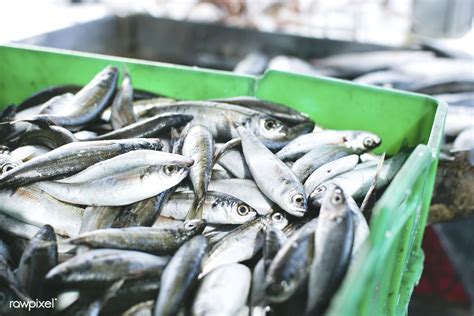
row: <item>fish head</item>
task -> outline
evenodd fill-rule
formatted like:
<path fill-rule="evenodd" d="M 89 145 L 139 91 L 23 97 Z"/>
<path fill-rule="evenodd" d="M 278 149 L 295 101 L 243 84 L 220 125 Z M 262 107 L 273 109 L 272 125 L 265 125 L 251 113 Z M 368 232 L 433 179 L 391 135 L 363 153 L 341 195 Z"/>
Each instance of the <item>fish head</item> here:
<path fill-rule="evenodd" d="M 22 162 L 18 160 L 16 160 L 9 155 L 5 154 L 0 154 L 0 175 L 8 172 L 12 170 L 16 167 L 20 165 Z"/>
<path fill-rule="evenodd" d="M 272 116 L 264 114 L 258 114 L 250 117 L 244 125 L 252 132 L 270 149 L 279 149 L 288 143 L 293 139 L 298 136 L 308 132 L 313 128 L 314 124 L 310 122 L 306 122 L 292 127 Z"/>
<path fill-rule="evenodd" d="M 267 219 L 271 225 L 277 228 L 281 229 L 285 228 L 288 224 L 288 220 L 284 214 L 285 213 L 279 212 L 274 212 L 274 213 L 267 215 Z"/>
<path fill-rule="evenodd" d="M 366 152 L 371 150 L 377 147 L 381 144 L 381 138 L 375 134 L 370 132 L 362 131 L 352 131 L 347 133 L 344 138 L 346 146 L 351 149 L 358 154 Z"/>
<path fill-rule="evenodd" d="M 285 209 L 290 214 L 298 217 L 302 217 L 305 213 L 307 209 L 307 199 L 305 195 L 305 194 L 296 190 L 290 190 L 285 194 L 286 198 L 284 199 Z"/>
<path fill-rule="evenodd" d="M 323 199 L 320 212 L 320 216 L 329 218 L 336 221 L 343 218 L 346 214 L 348 209 L 347 199 L 342 188 L 337 185 L 330 185 Z"/>
<path fill-rule="evenodd" d="M 235 202 L 231 204 L 231 216 L 237 224 L 238 223 L 242 223 L 247 222 L 256 218 L 258 214 L 256 210 L 255 210 L 247 204 L 241 201 L 235 201 Z"/>
<path fill-rule="evenodd" d="M 204 230 L 207 225 L 207 222 L 203 219 L 196 219 L 192 220 L 189 220 L 184 222 L 182 226 L 182 228 L 187 235 L 194 235 L 201 234 Z"/>
<path fill-rule="evenodd" d="M 54 229 L 51 225 L 47 224 L 40 228 L 34 237 L 35 240 L 50 241 L 56 241 L 56 235 Z"/>
<path fill-rule="evenodd" d="M 309 198 L 311 204 L 316 207 L 320 207 L 327 192 L 328 192 L 328 187 L 331 186 L 327 183 L 322 183 L 322 184 L 315 188 L 313 192 L 310 193 Z"/>

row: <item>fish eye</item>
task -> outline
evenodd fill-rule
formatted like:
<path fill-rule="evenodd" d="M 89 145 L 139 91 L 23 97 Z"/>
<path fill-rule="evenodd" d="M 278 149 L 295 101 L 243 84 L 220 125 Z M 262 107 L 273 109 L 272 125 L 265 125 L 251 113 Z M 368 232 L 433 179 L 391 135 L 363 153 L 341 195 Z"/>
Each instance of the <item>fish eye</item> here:
<path fill-rule="evenodd" d="M 187 230 L 191 230 L 195 228 L 196 227 L 195 223 L 190 222 L 187 222 L 184 224 L 184 228 Z"/>
<path fill-rule="evenodd" d="M 339 189 L 335 189 L 334 194 L 331 200 L 332 203 L 337 205 L 338 204 L 342 203 L 343 199 L 343 195 L 342 190 L 338 188 Z"/>
<path fill-rule="evenodd" d="M 277 221 L 275 222 L 279 222 L 282 221 L 284 217 L 283 216 L 281 213 L 274 213 L 272 216 L 272 220 Z"/>
<path fill-rule="evenodd" d="M 297 194 L 292 197 L 292 203 L 300 207 L 303 207 L 304 205 L 305 200 L 303 196 L 301 194 Z"/>
<path fill-rule="evenodd" d="M 272 119 L 269 119 L 265 121 L 264 125 L 267 130 L 271 130 L 276 128 L 278 125 L 276 121 Z"/>
<path fill-rule="evenodd" d="M 14 165 L 13 165 L 9 163 L 5 164 L 4 164 L 1 169 L 2 173 L 5 173 L 9 171 L 14 169 Z"/>
<path fill-rule="evenodd" d="M 164 173 L 169 176 L 170 175 L 171 175 L 177 171 L 177 167 L 174 165 L 168 165 L 164 167 Z"/>
<path fill-rule="evenodd" d="M 363 141 L 364 146 L 368 148 L 372 148 L 375 144 L 375 141 L 370 137 L 366 137 Z"/>
<path fill-rule="evenodd" d="M 245 216 L 249 214 L 250 212 L 250 210 L 249 206 L 248 206 L 244 204 L 239 204 L 237 207 L 237 213 L 241 216 Z"/>

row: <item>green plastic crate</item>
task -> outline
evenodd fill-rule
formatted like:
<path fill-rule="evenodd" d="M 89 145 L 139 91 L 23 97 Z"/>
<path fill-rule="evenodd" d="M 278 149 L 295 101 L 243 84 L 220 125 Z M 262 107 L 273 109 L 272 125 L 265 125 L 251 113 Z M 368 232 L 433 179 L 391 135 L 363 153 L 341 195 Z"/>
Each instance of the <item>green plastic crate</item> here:
<path fill-rule="evenodd" d="M 38 90 L 54 85 L 65 84 L 84 84 L 106 65 L 126 66 L 132 77 L 134 87 L 177 98 L 192 99 L 220 98 L 247 95 L 282 103 L 306 113 L 320 125 L 335 129 L 362 129 L 374 132 L 381 136 L 384 141 L 378 151 L 394 155 L 403 146 L 413 147 L 413 152 L 376 205 L 370 222 L 371 234 L 363 254 L 350 271 L 332 304 L 328 313 L 335 315 L 395 315 L 406 314 L 411 293 L 421 274 L 424 257 L 420 246 L 423 235 L 435 177 L 446 112 L 446 104 L 426 96 L 360 85 L 345 81 L 319 77 L 311 77 L 270 70 L 261 77 L 237 75 L 232 73 L 137 60 L 17 45 L 0 46 L 0 107 L 20 101 Z"/>

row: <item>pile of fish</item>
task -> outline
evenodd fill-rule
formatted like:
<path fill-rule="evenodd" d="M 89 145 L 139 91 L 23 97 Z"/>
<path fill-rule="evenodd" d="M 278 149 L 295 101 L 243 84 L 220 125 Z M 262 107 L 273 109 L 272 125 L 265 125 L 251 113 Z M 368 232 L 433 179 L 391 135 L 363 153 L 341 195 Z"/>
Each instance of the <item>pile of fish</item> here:
<path fill-rule="evenodd" d="M 40 91 L 17 105 L 7 106 L 0 115 L 0 292 L 2 300 L 0 315 L 19 314 L 24 310 L 12 308 L 8 302 L 54 300 L 54 309 L 40 312 L 62 315 L 281 315 L 290 312 L 310 315 L 321 314 L 326 310 L 369 234 L 368 220 L 375 198 L 398 172 L 408 155 L 401 153 L 389 158 L 370 152 L 381 144 L 381 139 L 369 131 L 331 130 L 320 128 L 305 115 L 282 105 L 249 97 L 199 101 L 176 100 L 132 88 L 132 78 L 124 71 L 119 85 L 119 69 L 108 65 L 85 86 L 59 86 Z"/>

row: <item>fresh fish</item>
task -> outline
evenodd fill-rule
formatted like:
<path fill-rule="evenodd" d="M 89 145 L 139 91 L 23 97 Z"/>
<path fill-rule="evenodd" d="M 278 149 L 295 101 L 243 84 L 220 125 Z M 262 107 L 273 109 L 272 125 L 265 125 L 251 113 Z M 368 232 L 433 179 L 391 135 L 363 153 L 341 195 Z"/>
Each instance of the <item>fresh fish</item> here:
<path fill-rule="evenodd" d="M 345 195 L 342 189 L 337 186 L 331 186 L 326 195 L 320 211 L 317 228 L 315 235 L 315 252 L 310 271 L 308 286 L 308 297 L 306 311 L 306 315 L 313 315 L 317 313 L 323 313 L 333 295 L 342 281 L 344 277 L 350 262 L 354 238 L 354 223 L 352 212 L 346 202 Z"/>
<path fill-rule="evenodd" d="M 184 139 L 182 150 L 183 155 L 192 159 L 194 163 L 189 172 L 190 178 L 195 196 L 193 205 L 191 206 L 187 215 L 187 219 L 202 218 L 202 203 L 208 190 L 208 186 L 210 181 L 214 154 L 214 141 L 211 133 L 203 126 L 195 125 L 188 130 Z"/>
<path fill-rule="evenodd" d="M 219 102 L 224 102 L 224 103 L 237 105 L 245 107 L 252 109 L 256 111 L 263 112 L 285 122 L 297 124 L 311 121 L 309 117 L 303 113 L 297 111 L 287 106 L 266 100 L 258 99 L 254 97 L 231 97 L 233 98 L 216 99 L 212 101 Z"/>
<path fill-rule="evenodd" d="M 349 148 L 343 146 L 331 145 L 323 145 L 310 151 L 297 160 L 295 162 L 291 167 L 292 170 L 299 179 L 303 182 L 317 169 L 323 165 L 330 162 L 346 156 L 350 155 L 355 152 Z"/>
<path fill-rule="evenodd" d="M 58 115 L 50 114 L 40 114 L 31 118 L 30 121 L 35 122 L 51 122 L 55 125 L 61 126 L 71 130 L 76 130 L 97 118 L 109 103 L 115 91 L 118 74 L 118 69 L 112 66 L 108 66 L 100 72 L 85 86 L 70 99 L 66 106 L 68 110 L 67 114 Z"/>
<path fill-rule="evenodd" d="M 47 224 L 51 225 L 58 234 L 65 236 L 76 236 L 80 228 L 83 211 L 83 209 L 76 206 L 64 203 L 55 199 L 41 190 L 35 185 L 31 185 L 14 189 L 0 190 L 0 211 L 18 220 L 28 224 L 41 227 Z"/>
<path fill-rule="evenodd" d="M 272 210 L 273 206 L 273 202 L 266 198 L 264 194 L 260 191 L 255 182 L 251 180 L 241 179 L 225 179 L 221 180 L 214 180 L 210 182 L 209 186 L 209 190 L 224 193 L 233 196 L 238 199 L 246 203 L 257 211 L 259 215 L 264 215 L 269 214 Z"/>
<path fill-rule="evenodd" d="M 248 54 L 234 67 L 233 72 L 243 74 L 259 75 L 263 73 L 267 67 L 268 61 L 268 56 L 262 53 L 258 52 L 252 52 Z M 223 99 L 226 100 L 228 99 Z"/>
<path fill-rule="evenodd" d="M 154 316 L 169 315 L 175 315 L 178 313 L 186 299 L 190 296 L 192 287 L 197 283 L 199 274 L 201 271 L 202 263 L 208 252 L 208 240 L 203 236 L 196 236 L 184 243 L 174 255 L 164 270 L 160 282 L 160 291 L 155 303 Z"/>
<path fill-rule="evenodd" d="M 313 258 L 314 246 L 314 236 L 318 223 L 317 218 L 310 221 L 293 234 L 278 252 L 269 267 L 267 273 L 265 281 L 265 290 L 267 299 L 274 303 L 281 303 L 289 300 L 296 291 L 306 282 L 311 262 Z"/>
<path fill-rule="evenodd" d="M 473 127 L 467 128 L 460 133 L 456 138 L 453 144 L 453 150 L 457 151 L 470 150 L 474 148 L 474 125 Z"/>
<path fill-rule="evenodd" d="M 80 182 L 41 181 L 37 185 L 44 191 L 56 198 L 62 201 L 74 204 L 97 206 L 119 206 L 131 204 L 154 196 L 174 186 L 184 179 L 188 173 L 188 165 L 184 164 L 175 164 L 171 163 L 164 165 L 157 164 L 144 167 L 140 167 L 118 173 L 113 175 Z"/>
<path fill-rule="evenodd" d="M 263 251 L 264 267 L 266 272 L 267 272 L 272 262 L 276 255 L 282 247 L 287 241 L 287 237 L 279 227 L 273 226 L 269 226 L 265 231 L 265 238 L 263 246 Z"/>
<path fill-rule="evenodd" d="M 345 195 L 346 203 L 352 212 L 353 216 L 354 228 L 354 240 L 352 249 L 351 258 L 354 259 L 362 245 L 364 244 L 367 239 L 369 235 L 370 231 L 367 221 L 356 203 L 353 198 L 346 194 Z"/>
<path fill-rule="evenodd" d="M 8 154 L 0 154 L 0 175 L 10 171 L 15 168 L 21 165 L 22 161 L 16 158 L 15 158 Z"/>
<path fill-rule="evenodd" d="M 211 133 L 216 141 L 227 141 L 238 136 L 237 132 L 231 124 L 233 122 L 245 125 L 250 130 L 268 147 L 272 149 L 277 149 L 282 147 L 292 139 L 313 129 L 314 123 L 304 123 L 294 126 L 290 126 L 270 115 L 244 107 L 220 102 L 202 101 L 183 101 L 167 104 L 159 104 L 149 110 L 148 116 L 172 112 L 193 115 L 193 119 L 192 124 L 205 126 Z"/>
<path fill-rule="evenodd" d="M 80 255 L 78 255 L 60 264 L 50 270 L 46 276 L 47 281 L 52 283 L 59 284 L 68 285 L 76 287 L 85 286 L 96 286 L 107 282 L 116 281 L 124 278 L 129 279 L 148 277 L 160 276 L 168 261 L 167 258 L 135 251 L 106 249 L 101 249 L 97 250 L 92 250 Z"/>
<path fill-rule="evenodd" d="M 112 206 L 89 206 L 84 209 L 79 235 L 80 234 L 100 229 L 103 229 L 112 227 L 113 222 L 120 212 L 122 207 Z"/>
<path fill-rule="evenodd" d="M 214 165 L 211 172 L 211 181 L 222 180 L 231 179 L 235 177 L 229 172 L 221 166 L 218 164 L 214 164 Z"/>
<path fill-rule="evenodd" d="M 158 294 L 160 283 L 159 277 L 149 277 L 145 278 L 130 280 L 126 280 L 122 286 L 113 297 L 110 298 L 101 311 L 102 314 L 107 315 L 117 315 L 125 311 L 132 305 L 148 300 L 153 300 L 153 303 Z"/>
<path fill-rule="evenodd" d="M 217 268 L 212 271 L 202 278 L 195 298 L 192 306 L 191 315 L 198 316 L 202 316 L 237 315 L 239 311 L 243 309 L 246 303 L 250 291 L 251 275 L 249 268 L 241 264 L 229 264 Z"/>
<path fill-rule="evenodd" d="M 44 286 L 45 277 L 48 271 L 58 264 L 58 258 L 56 236 L 53 227 L 45 224 L 30 241 L 27 249 L 23 252 L 16 274 L 20 286 L 32 299 L 46 300 L 51 299 L 52 295 L 51 290 Z"/>
<path fill-rule="evenodd" d="M 163 132 L 174 126 L 180 126 L 184 125 L 193 119 L 192 115 L 168 113 L 141 120 L 110 132 L 95 137 L 91 140 L 108 140 L 113 139 L 136 138 L 150 138 L 158 136 Z"/>
<path fill-rule="evenodd" d="M 448 107 L 448 112 L 446 117 L 445 132 L 446 136 L 455 136 L 464 130 L 468 128 L 474 128 L 474 107 L 454 106 Z"/>
<path fill-rule="evenodd" d="M 213 246 L 209 253 L 209 257 L 204 264 L 202 275 L 206 274 L 217 267 L 227 264 L 241 262 L 253 258 L 263 245 L 264 241 L 264 229 L 270 225 L 273 225 L 282 229 L 288 224 L 288 221 L 282 213 L 276 212 L 253 220 L 238 227 L 232 231 L 226 236 L 215 244 Z"/>
<path fill-rule="evenodd" d="M 252 177 L 251 173 L 245 160 L 243 153 L 238 149 L 234 148 L 228 150 L 222 154 L 218 160 L 219 165 L 220 165 L 234 176 L 237 178 L 246 179 L 251 179 Z M 216 144 L 216 148 L 220 149 L 222 147 Z"/>
<path fill-rule="evenodd" d="M 53 86 L 39 91 L 34 94 L 21 102 L 18 106 L 18 112 L 21 112 L 33 107 L 44 104 L 44 103 L 57 96 L 69 93 L 70 94 L 74 94 L 81 90 L 81 86 L 75 85 L 61 85 L 57 86 Z"/>
<path fill-rule="evenodd" d="M 254 268 L 252 275 L 252 279 L 250 299 L 250 315 L 255 316 L 266 316 L 268 310 L 270 309 L 268 305 L 268 301 L 266 297 L 265 288 L 265 271 L 264 260 L 262 257 L 257 263 Z"/>
<path fill-rule="evenodd" d="M 40 228 L 40 227 L 29 224 L 19 220 L 15 218 L 0 212 L 0 230 L 10 235 L 17 236 L 20 238 L 30 239 L 33 238 Z"/>
<path fill-rule="evenodd" d="M 331 185 L 335 185 L 339 186 L 343 189 L 345 194 L 349 195 L 356 200 L 364 197 L 372 184 L 372 180 L 376 172 L 377 166 L 374 165 L 366 168 L 355 169 L 335 177 L 321 184 L 310 194 L 309 199 L 314 206 L 319 206 Z M 399 154 L 387 160 L 386 160 L 377 179 L 377 188 L 384 188 L 393 178 L 402 166 L 408 156 L 405 154 Z"/>
<path fill-rule="evenodd" d="M 151 226 L 154 222 L 171 195 L 174 191 L 174 187 L 170 189 L 166 190 L 155 196 L 130 205 L 124 208 L 113 220 L 112 227 L 123 227 L 146 226 Z"/>
<path fill-rule="evenodd" d="M 322 183 L 331 179 L 339 175 L 350 171 L 354 169 L 357 165 L 359 158 L 357 155 L 350 155 L 337 159 L 333 160 L 317 168 L 307 179 L 304 184 L 305 192 L 309 195 Z"/>
<path fill-rule="evenodd" d="M 50 151 L 49 149 L 43 146 L 33 145 L 28 145 L 30 146 L 25 146 L 19 147 L 14 150 L 10 153 L 10 156 L 16 160 L 19 160 L 25 162 L 32 159 L 42 155 Z"/>
<path fill-rule="evenodd" d="M 194 236 L 201 233 L 204 229 L 206 224 L 204 220 L 193 220 L 184 222 L 182 226 L 176 229 L 169 228 L 143 227 L 113 228 L 96 230 L 84 233 L 68 241 L 76 245 L 85 245 L 94 248 L 110 248 L 141 251 L 161 255 L 171 254 L 176 250 L 185 242 Z"/>
<path fill-rule="evenodd" d="M 138 121 L 136 114 L 134 113 L 133 104 L 133 89 L 130 76 L 124 71 L 122 80 L 121 87 L 117 92 L 112 104 L 111 109 L 111 124 L 115 131 L 125 126 L 130 125 Z"/>
<path fill-rule="evenodd" d="M 245 128 L 240 125 L 237 129 L 242 140 L 242 145 L 244 156 L 257 185 L 264 194 L 289 214 L 300 217 L 306 212 L 307 202 L 303 186 L 299 180 L 291 170 L 268 149 L 260 142 L 258 138 Z M 273 182 L 277 179 L 277 183 Z"/>
<path fill-rule="evenodd" d="M 163 146 L 161 140 L 151 139 L 128 139 L 124 140 L 91 141 L 89 142 L 76 142 L 64 145 L 45 154 L 30 160 L 8 172 L 5 173 L 0 176 L 0 188 L 4 188 L 8 186 L 16 186 L 23 185 L 43 180 L 52 179 L 64 178 L 83 170 L 96 163 L 130 151 L 141 149 L 160 150 Z"/>
<path fill-rule="evenodd" d="M 202 218 L 211 224 L 241 224 L 254 219 L 257 215 L 257 212 L 247 204 L 232 196 L 222 193 L 209 191 L 204 197 L 202 204 Z M 160 214 L 162 216 L 169 217 L 174 219 L 183 220 L 186 218 L 187 213 L 194 201 L 194 194 L 191 192 L 180 192 L 171 195 L 168 201 L 163 207 Z"/>
<path fill-rule="evenodd" d="M 374 149 L 381 143 L 381 139 L 376 135 L 372 133 L 364 131 L 349 131 L 327 130 L 323 130 L 323 131 L 306 134 L 300 136 L 294 139 L 277 153 L 276 156 L 282 160 L 295 160 L 301 157 L 309 151 L 322 145 L 334 144 L 335 145 L 343 145 L 353 150 L 353 152 L 359 154 Z"/>
<path fill-rule="evenodd" d="M 74 137 L 79 141 L 84 141 L 95 138 L 98 134 L 95 132 L 86 130 L 82 130 L 74 133 Z"/>
<path fill-rule="evenodd" d="M 18 121 L 11 123 L 15 132 L 10 133 L 7 137 L 3 139 L 3 143 L 17 147 L 29 145 L 36 145 L 43 146 L 50 149 L 54 149 L 66 144 L 77 141 L 74 135 L 69 131 L 63 127 L 51 125 L 51 126 L 38 125 L 26 122 Z"/>

